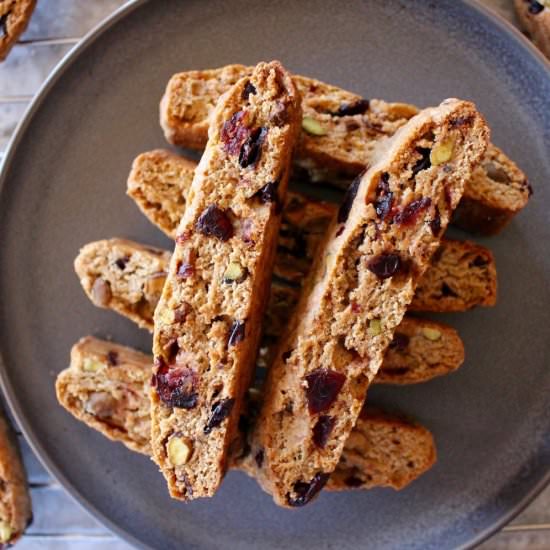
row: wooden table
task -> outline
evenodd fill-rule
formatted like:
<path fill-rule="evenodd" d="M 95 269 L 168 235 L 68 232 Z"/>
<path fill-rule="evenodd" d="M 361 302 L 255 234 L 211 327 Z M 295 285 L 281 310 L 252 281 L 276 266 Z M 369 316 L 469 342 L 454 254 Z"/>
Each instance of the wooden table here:
<path fill-rule="evenodd" d="M 62 57 L 76 44 L 79 38 L 125 2 L 121 0 L 40 0 L 36 11 L 27 31 L 12 52 L 7 61 L 0 65 L 0 160 L 16 125 L 23 115 L 28 103 L 41 84 Z M 115 537 L 97 522 L 71 498 L 57 482 L 49 476 L 30 449 L 24 438 L 20 434 L 19 438 L 31 486 L 34 514 L 34 522 L 18 546 L 22 550 L 36 549 L 47 550 L 129 550 L 130 546 Z M 526 548 L 533 549 L 550 549 L 550 488 L 548 488 L 514 521 L 481 547 L 486 550 Z M 513 23 L 512 0 L 482 0 Z"/>

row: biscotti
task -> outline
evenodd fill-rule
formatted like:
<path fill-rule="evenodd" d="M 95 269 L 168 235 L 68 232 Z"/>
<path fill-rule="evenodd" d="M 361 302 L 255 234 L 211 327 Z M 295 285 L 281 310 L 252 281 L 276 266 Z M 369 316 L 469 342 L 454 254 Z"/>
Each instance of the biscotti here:
<path fill-rule="evenodd" d="M 14 544 L 20 539 L 23 533 L 32 520 L 32 512 L 31 503 L 26 476 L 16 436 L 4 413 L 0 412 L 0 540 L 0 547 L 5 548 Z"/>
<path fill-rule="evenodd" d="M 34 10 L 36 4 L 36 0 L 0 0 L 0 61 L 4 60 L 13 46 L 17 41 L 26 28 Z"/>
<path fill-rule="evenodd" d="M 302 96 L 303 126 L 296 158 L 297 164 L 308 172 L 312 180 L 347 186 L 350 179 L 371 163 L 377 144 L 385 141 L 419 111 L 416 106 L 400 103 L 390 103 L 375 99 L 367 100 L 358 95 L 310 78 L 295 75 L 294 80 Z M 490 145 L 484 158 L 466 186 L 462 202 L 457 209 L 455 223 L 471 232 L 489 235 L 499 232 L 527 203 L 531 191 L 526 178 L 519 168 L 494 145 Z M 240 65 L 230 65 L 223 68 L 203 71 L 192 71 L 176 74 L 170 79 L 161 102 L 160 119 L 167 140 L 173 144 L 196 149 L 204 148 L 209 115 L 219 94 L 230 86 L 238 77 L 248 73 L 251 68 Z"/>
<path fill-rule="evenodd" d="M 253 373 L 261 329 L 261 320 L 269 292 L 282 204 L 286 193 L 292 155 L 301 119 L 300 98 L 290 76 L 278 62 L 259 63 L 250 75 L 240 80 L 221 97 L 210 120 L 208 143 L 193 178 L 162 295 L 154 315 L 154 372 L 151 396 L 153 457 L 166 479 L 172 497 L 186 500 L 214 495 L 227 467 L 228 450 L 236 434 L 243 398 Z M 175 447 L 182 451 L 175 462 L 169 451 Z"/>
<path fill-rule="evenodd" d="M 497 279 L 494 258 L 488 249 L 470 242 L 443 240 L 439 251 L 432 258 L 431 267 L 419 283 L 416 296 L 409 309 L 415 311 L 465 311 L 476 306 L 492 306 L 496 303 L 497 291 Z M 128 191 L 145 215 L 171 238 L 175 238 L 175 227 L 170 221 L 183 214 L 192 170 L 190 161 L 168 152 L 154 151 L 140 155 L 134 162 L 128 182 Z M 312 200 L 298 193 L 289 193 L 284 207 L 274 272 L 277 276 L 292 283 L 300 283 L 312 265 L 317 247 L 337 208 L 335 204 Z M 156 189 L 170 190 L 164 193 L 162 202 L 158 201 Z M 155 177 L 143 178 L 144 173 L 155 174 Z M 173 175 L 179 174 L 179 185 Z M 169 174 L 165 179 L 164 170 Z"/>
<path fill-rule="evenodd" d="M 151 430 L 149 393 L 152 365 L 152 357 L 118 344 L 89 336 L 82 339 L 72 347 L 70 367 L 61 372 L 56 378 L 56 393 L 59 403 L 78 419 L 102 433 L 113 441 L 119 441 L 132 450 L 150 455 L 150 434 Z"/>
<path fill-rule="evenodd" d="M 85 337 L 72 348 L 70 367 L 59 373 L 56 383 L 57 397 L 61 405 L 79 420 L 114 441 L 121 442 L 132 450 L 147 455 L 151 454 L 150 441 L 150 403 L 146 386 L 149 379 L 152 365 L 152 357 L 111 342 Z M 368 409 L 363 412 L 350 436 L 349 453 L 345 447 L 340 463 L 327 487 L 331 491 L 357 488 L 392 487 L 397 490 L 402 488 L 427 470 L 434 462 L 436 453 L 433 438 L 426 428 L 399 417 Z M 252 476 L 257 466 L 255 457 L 247 456 L 239 446 L 234 452 L 230 467 L 242 469 Z"/>
<path fill-rule="evenodd" d="M 413 296 L 418 279 L 426 269 L 473 170 L 485 152 L 490 132 L 472 103 L 449 98 L 437 107 L 424 110 L 399 130 L 371 168 L 354 182 L 328 231 L 287 333 L 279 342 L 277 355 L 268 373 L 264 391 L 264 402 L 252 436 L 252 453 L 262 453 L 263 460 L 257 476 L 261 485 L 282 506 L 293 507 L 305 505 L 320 491 L 337 465 L 345 443 L 364 403 L 367 389 L 379 370 L 385 352 Z"/>
<path fill-rule="evenodd" d="M 534 43 L 546 56 L 550 58 L 550 2 L 547 0 L 514 0 L 515 7 L 517 16 L 522 27 L 530 37 Z"/>

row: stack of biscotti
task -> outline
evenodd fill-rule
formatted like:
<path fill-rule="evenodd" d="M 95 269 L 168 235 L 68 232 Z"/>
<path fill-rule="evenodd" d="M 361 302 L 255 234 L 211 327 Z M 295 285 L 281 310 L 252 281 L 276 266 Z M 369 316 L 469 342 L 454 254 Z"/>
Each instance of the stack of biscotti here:
<path fill-rule="evenodd" d="M 296 161 L 299 166 L 305 169 L 313 180 L 348 185 L 349 179 L 372 163 L 378 145 L 386 141 L 419 110 L 414 106 L 401 103 L 390 103 L 375 99 L 367 100 L 358 95 L 311 78 L 295 75 L 294 80 L 302 96 L 303 120 Z M 524 174 L 501 150 L 491 144 L 467 182 L 462 199 L 454 215 L 454 223 L 471 232 L 489 235 L 497 233 L 505 227 L 514 216 L 525 207 L 532 191 Z M 193 149 L 202 149 L 205 145 L 209 116 L 219 96 L 239 78 L 250 72 L 251 68 L 240 65 L 230 65 L 219 69 L 185 72 L 174 75 L 168 83 L 160 108 L 161 124 L 168 142 Z"/>
<path fill-rule="evenodd" d="M 148 396 L 148 389 L 152 364 L 152 357 L 123 346 L 91 337 L 85 337 L 72 347 L 71 354 L 71 366 L 59 374 L 56 381 L 56 391 L 59 402 L 78 419 L 112 440 L 121 442 L 130 449 L 147 455 L 151 455 L 150 436 L 150 404 Z M 382 487 L 403 488 L 431 467 L 435 461 L 436 453 L 432 435 L 422 426 L 392 415 L 365 409 L 351 435 L 348 447 L 344 451 L 331 483 L 327 488 L 333 490 Z M 230 458 L 231 467 L 241 469 L 253 476 L 255 459 L 246 451 L 244 432 Z M 174 455 L 186 451 L 175 443 L 169 448 L 174 462 L 179 461 Z"/>

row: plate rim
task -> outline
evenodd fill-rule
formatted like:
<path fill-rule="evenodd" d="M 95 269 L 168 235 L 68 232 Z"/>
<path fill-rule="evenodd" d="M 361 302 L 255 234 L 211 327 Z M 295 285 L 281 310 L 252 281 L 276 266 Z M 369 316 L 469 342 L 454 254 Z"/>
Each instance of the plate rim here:
<path fill-rule="evenodd" d="M 33 118 L 55 84 L 87 48 L 118 22 L 150 0 L 129 0 L 99 22 L 76 43 L 60 60 L 36 92 L 9 140 L 0 167 L 0 201 L 6 184 L 8 168 L 12 163 L 16 150 Z M 52 478 L 58 481 L 71 498 L 105 528 L 122 540 L 138 548 L 148 549 L 153 547 L 148 546 L 112 521 L 80 493 L 76 486 L 69 481 L 43 448 L 39 438 L 28 421 L 17 399 L 12 385 L 9 379 L 7 366 L 0 345 L 0 388 L 11 413 L 34 454 Z M 496 11 L 486 6 L 479 0 L 460 0 L 464 5 L 468 6 L 510 38 L 534 58 L 550 79 L 550 60 L 517 28 Z M 476 534 L 466 543 L 460 547 L 465 549 L 474 548 L 488 539 L 518 515 L 550 484 L 550 467 L 533 487 L 511 508 L 483 530 Z"/>

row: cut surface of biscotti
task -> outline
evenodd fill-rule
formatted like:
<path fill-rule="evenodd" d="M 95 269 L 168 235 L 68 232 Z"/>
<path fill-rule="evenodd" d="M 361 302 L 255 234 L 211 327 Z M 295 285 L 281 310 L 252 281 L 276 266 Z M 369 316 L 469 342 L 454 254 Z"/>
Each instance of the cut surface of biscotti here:
<path fill-rule="evenodd" d="M 74 268 L 87 295 L 95 306 L 112 309 L 129 318 L 141 327 L 152 330 L 153 326 L 152 322 L 154 310 L 159 300 L 166 277 L 166 272 L 171 256 L 169 251 L 143 245 L 124 239 L 109 239 L 90 243 L 82 248 L 74 263 Z"/>
<path fill-rule="evenodd" d="M 408 104 L 387 102 L 375 99 L 367 100 L 356 94 L 308 77 L 295 75 L 294 80 L 302 96 L 303 126 L 296 158 L 297 164 L 308 172 L 312 180 L 347 186 L 351 178 L 371 164 L 378 144 L 385 141 L 418 112 L 418 108 Z M 531 191 L 526 178 L 517 165 L 491 144 L 480 164 L 465 187 L 463 199 L 456 212 L 453 223 L 471 232 L 488 235 L 498 233 L 527 204 Z M 179 146 L 197 149 L 204 147 L 209 115 L 218 96 L 240 75 L 247 74 L 251 68 L 240 65 L 230 65 L 222 68 L 204 71 L 192 71 L 176 74 L 170 79 L 161 103 L 161 123 L 168 141 Z"/>
<path fill-rule="evenodd" d="M 102 433 L 110 439 L 121 442 L 132 450 L 150 455 L 150 435 L 151 429 L 149 392 L 152 364 L 152 357 L 118 344 L 88 336 L 76 343 L 72 348 L 70 367 L 58 374 L 56 381 L 56 393 L 59 403 L 77 418 Z"/>
<path fill-rule="evenodd" d="M 435 377 L 455 370 L 460 367 L 464 359 L 463 345 L 456 331 L 448 326 L 423 319 L 411 317 L 405 317 L 396 334 L 396 341 L 390 345 L 382 368 L 374 382 L 403 384 L 423 382 Z M 158 265 L 159 250 L 153 251 L 135 242 L 134 247 L 140 256 L 139 270 L 134 262 L 135 269 L 126 279 L 112 279 L 109 286 L 111 294 L 110 304 L 127 303 L 128 288 L 135 289 L 138 295 L 137 302 L 142 304 L 145 300 L 148 304 L 139 308 L 140 320 L 138 324 L 153 330 L 153 312 L 156 308 L 165 279 L 169 261 L 165 255 L 165 264 Z M 271 288 L 270 299 L 262 322 L 263 334 L 259 366 L 268 366 L 275 352 L 275 343 L 283 332 L 299 299 L 299 289 L 273 280 Z M 91 253 L 92 249 L 102 257 L 119 257 L 118 253 L 108 253 L 111 246 L 115 251 L 119 249 L 119 239 L 88 244 L 85 248 L 89 262 L 97 264 L 107 264 L 108 260 L 95 259 Z M 132 242 L 124 240 L 124 252 L 127 258 L 133 258 Z M 135 314 L 135 310 L 128 302 L 128 307 L 112 309 L 132 312 L 131 319 Z"/>
<path fill-rule="evenodd" d="M 433 257 L 430 268 L 420 282 L 410 309 L 417 311 L 464 311 L 476 306 L 493 306 L 496 301 L 497 279 L 494 259 L 490 251 L 484 247 L 468 242 L 443 240 L 439 251 Z M 134 163 L 129 179 L 129 193 L 147 217 L 170 237 L 175 238 L 176 228 L 171 220 L 183 215 L 189 184 L 193 171 L 190 161 L 172 153 L 155 151 L 138 156 Z M 313 263 L 318 245 L 337 209 L 337 205 L 311 199 L 299 193 L 289 192 L 283 210 L 281 227 L 278 242 L 274 274 L 290 283 L 301 283 Z M 165 190 L 162 201 L 157 200 L 157 188 Z M 155 173 L 155 178 L 144 178 L 143 173 Z M 169 175 L 164 179 L 161 170 L 166 170 Z M 172 174 L 179 174 L 179 185 Z M 159 154 L 163 161 L 162 167 L 158 164 Z M 133 189 L 130 193 L 130 182 Z"/>
<path fill-rule="evenodd" d="M 18 541 L 32 520 L 32 514 L 31 501 L 28 489 L 27 479 L 15 433 L 4 413 L 0 411 L 0 482 L 1 486 L 0 497 L 0 547 L 5 548 L 14 544 Z"/>
<path fill-rule="evenodd" d="M 547 0 L 514 0 L 516 13 L 521 26 L 539 49 L 550 59 L 550 2 Z"/>
<path fill-rule="evenodd" d="M 60 403 L 79 420 L 114 441 L 121 442 L 131 450 L 150 456 L 150 403 L 147 386 L 152 366 L 152 357 L 115 343 L 85 336 L 73 348 L 70 367 L 59 373 L 56 383 L 57 396 Z M 346 446 L 339 464 L 327 488 L 331 490 L 342 490 L 352 488 L 392 487 L 398 490 L 427 470 L 435 460 L 435 446 L 430 431 L 419 425 L 378 411 L 364 410 L 350 436 L 349 454 Z M 232 468 L 238 468 L 253 476 L 257 465 L 256 458 L 248 455 L 240 447 L 236 447 L 230 461 Z M 178 450 L 175 445 L 172 452 L 177 454 Z M 387 461 L 387 467 L 382 462 L 382 458 Z M 112 364 L 115 357 L 118 364 Z"/>
<path fill-rule="evenodd" d="M 0 0 L 0 61 L 4 60 L 13 46 L 17 41 L 26 28 L 34 10 L 36 4 L 36 0 Z"/>
<path fill-rule="evenodd" d="M 490 131 L 472 103 L 449 98 L 437 107 L 424 110 L 399 131 L 371 168 L 352 185 L 325 237 L 321 250 L 285 336 L 279 342 L 277 355 L 268 373 L 261 412 L 252 437 L 252 453 L 262 452 L 265 457 L 257 479 L 279 505 L 293 507 L 306 505 L 325 484 L 338 462 L 344 445 L 364 403 L 367 389 L 381 366 L 384 354 L 413 296 L 418 279 L 426 269 L 471 174 L 486 149 Z"/>
<path fill-rule="evenodd" d="M 250 75 L 240 80 L 221 97 L 210 120 L 208 144 L 194 175 L 185 210 L 177 232 L 176 244 L 161 297 L 154 316 L 153 352 L 155 357 L 152 398 L 152 454 L 167 481 L 171 496 L 186 500 L 214 495 L 227 468 L 228 450 L 235 436 L 244 394 L 253 374 L 261 330 L 261 322 L 269 292 L 282 205 L 286 192 L 292 155 L 301 119 L 300 99 L 290 76 L 278 62 L 259 63 Z M 167 449 L 180 444 L 189 450 L 175 462 L 171 460 Z"/>

